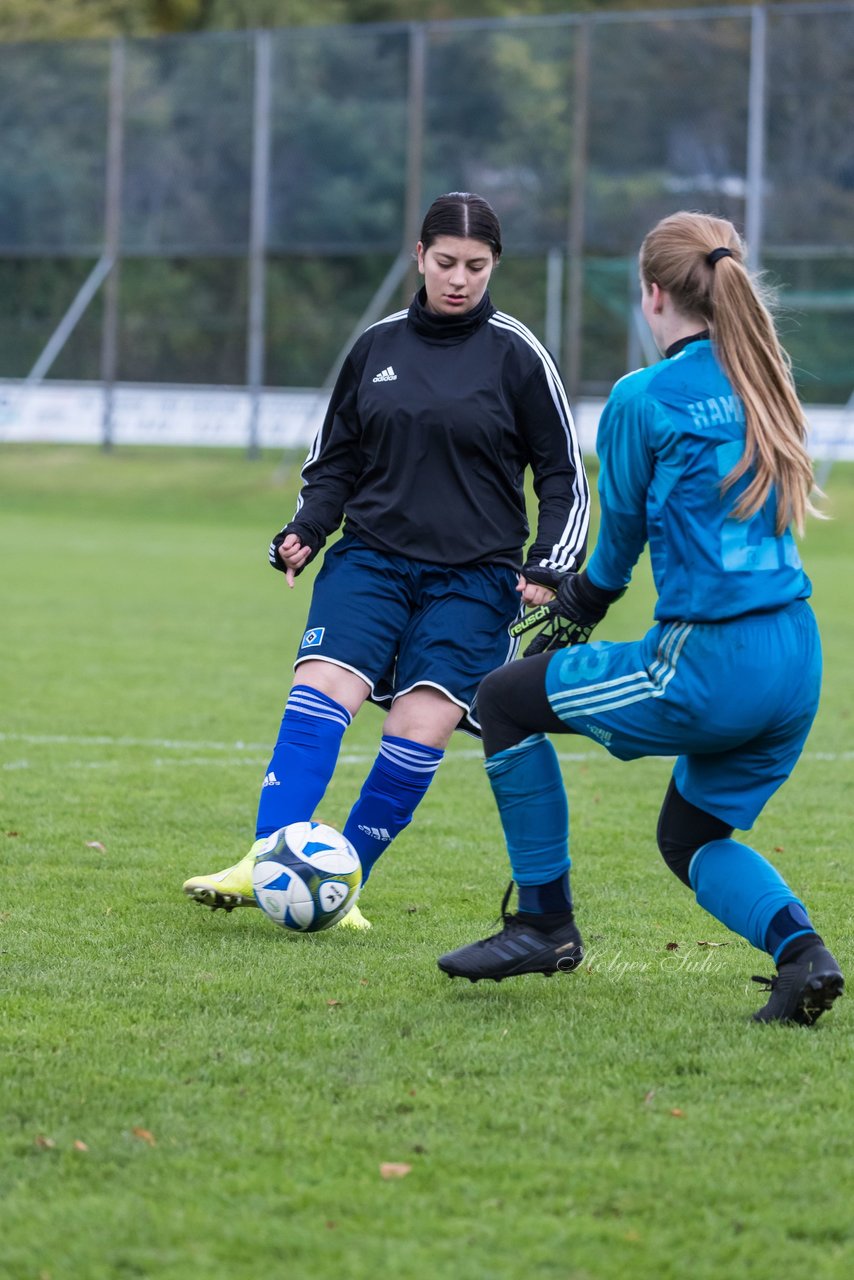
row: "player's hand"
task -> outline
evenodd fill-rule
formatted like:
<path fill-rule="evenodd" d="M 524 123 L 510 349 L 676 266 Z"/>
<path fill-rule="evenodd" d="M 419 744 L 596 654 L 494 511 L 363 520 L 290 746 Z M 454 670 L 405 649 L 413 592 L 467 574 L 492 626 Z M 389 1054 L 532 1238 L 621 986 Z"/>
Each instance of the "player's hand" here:
<path fill-rule="evenodd" d="M 509 629 L 511 635 L 519 635 L 536 626 L 543 628 L 525 650 L 525 657 L 575 644 L 586 643 L 594 628 L 604 617 L 610 604 L 621 595 L 623 591 L 610 591 L 597 587 L 589 581 L 586 572 L 567 574 L 560 582 L 554 600 L 535 609 Z"/>
<path fill-rule="evenodd" d="M 296 574 L 304 567 L 311 555 L 311 548 L 303 544 L 297 534 L 289 533 L 277 547 L 276 554 L 283 565 L 289 588 L 294 588 Z"/>
<path fill-rule="evenodd" d="M 525 606 L 532 608 L 549 603 L 555 598 L 555 592 L 553 588 L 529 580 L 521 573 L 518 577 L 516 590 L 520 593 L 521 599 Z"/>

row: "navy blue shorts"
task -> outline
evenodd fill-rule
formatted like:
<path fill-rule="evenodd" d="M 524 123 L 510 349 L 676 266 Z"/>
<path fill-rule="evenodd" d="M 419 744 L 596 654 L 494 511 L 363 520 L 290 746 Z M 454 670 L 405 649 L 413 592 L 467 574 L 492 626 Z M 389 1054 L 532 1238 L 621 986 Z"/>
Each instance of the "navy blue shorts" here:
<path fill-rule="evenodd" d="M 818 707 L 822 667 L 820 641 L 814 614 L 806 601 L 798 601 L 774 613 L 750 615 L 719 623 L 659 623 L 640 641 L 627 643 L 595 642 L 558 651 L 546 670 L 546 692 L 551 709 L 573 731 L 600 742 L 615 756 L 625 761 L 651 755 L 678 756 L 673 777 L 680 794 L 692 804 L 742 830 L 749 830 L 769 798 L 790 775 L 802 750 Z"/>
<path fill-rule="evenodd" d="M 354 672 L 369 684 L 371 700 L 388 708 L 393 699 L 420 686 L 435 687 L 461 708 L 461 728 L 480 733 L 473 704 L 477 688 L 486 673 L 514 658 L 519 642 L 510 638 L 507 627 L 520 615 L 520 597 L 516 589 L 517 573 L 509 567 L 491 564 L 451 568 L 373 550 L 352 535 L 345 534 L 326 553 L 315 583 L 305 632 L 295 664 L 314 659 L 325 660 Z"/>

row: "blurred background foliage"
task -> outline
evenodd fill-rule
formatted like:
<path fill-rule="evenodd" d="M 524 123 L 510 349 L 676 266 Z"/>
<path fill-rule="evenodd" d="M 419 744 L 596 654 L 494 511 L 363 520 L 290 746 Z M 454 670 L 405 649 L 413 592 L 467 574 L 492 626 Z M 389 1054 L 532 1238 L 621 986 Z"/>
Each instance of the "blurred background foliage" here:
<path fill-rule="evenodd" d="M 706 209 L 745 224 L 751 24 L 745 5 L 527 0 L 256 0 L 4 0 L 0 10 L 0 376 L 25 377 L 103 250 L 111 37 L 126 37 L 122 94 L 123 146 L 117 376 L 121 381 L 242 384 L 246 380 L 255 28 L 270 27 L 273 66 L 267 243 L 265 383 L 272 386 L 319 386 L 402 247 L 406 219 L 413 21 L 428 21 L 419 198 L 421 209 L 443 190 L 474 189 L 492 200 L 502 220 L 507 252 L 491 288 L 495 302 L 547 338 L 547 255 L 561 253 L 565 302 L 577 124 L 579 25 L 547 17 L 586 11 L 610 19 L 591 23 L 584 136 L 581 392 L 600 395 L 626 370 L 637 245 L 652 222 L 679 207 Z M 805 398 L 831 403 L 851 394 L 854 324 L 854 5 L 768 5 L 763 265 L 785 304 L 781 325 Z M 49 372 L 51 377 L 96 380 L 101 376 L 102 293 L 97 294 Z M 407 302 L 414 278 L 410 275 L 385 310 Z M 651 11 L 649 19 L 633 21 L 627 11 Z"/>
<path fill-rule="evenodd" d="M 726 7 L 742 0 L 656 0 L 655 5 L 642 0 L 123 0 L 4 0 L 0 9 L 0 40 L 43 40 L 99 38 L 115 36 L 146 36 L 186 32 L 240 30 L 262 27 L 447 20 L 469 18 L 527 17 L 572 12 L 681 8 Z"/>

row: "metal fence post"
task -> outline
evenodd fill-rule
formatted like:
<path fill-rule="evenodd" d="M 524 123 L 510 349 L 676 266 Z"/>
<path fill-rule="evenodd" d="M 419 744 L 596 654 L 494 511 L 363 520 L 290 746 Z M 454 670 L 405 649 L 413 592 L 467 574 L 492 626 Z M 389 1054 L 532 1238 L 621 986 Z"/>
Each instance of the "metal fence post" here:
<path fill-rule="evenodd" d="M 426 36 L 423 24 L 412 23 L 410 28 L 408 75 L 406 184 L 403 251 L 411 254 L 418 238 L 422 218 L 424 127 L 426 81 Z M 414 265 L 410 264 L 404 281 L 405 295 L 404 303 L 408 303 L 415 288 L 416 277 Z"/>
<path fill-rule="evenodd" d="M 124 116 L 123 105 L 126 57 L 125 43 L 121 38 L 111 41 L 106 168 L 103 258 L 110 264 L 104 286 L 104 295 L 101 352 L 101 377 L 103 389 L 102 446 L 109 451 L 113 442 L 115 385 L 118 360 L 119 288 L 120 268 L 122 182 L 124 139 Z"/>
<path fill-rule="evenodd" d="M 567 249 L 568 257 L 568 282 L 564 362 L 568 392 L 572 401 L 578 397 L 580 388 L 584 274 L 585 210 L 585 195 L 587 164 L 587 141 L 589 106 L 590 53 L 590 22 L 583 18 L 578 25 L 574 54 L 574 96 Z"/>
<path fill-rule="evenodd" d="M 749 267 L 755 271 L 761 269 L 763 230 L 766 129 L 767 14 L 764 5 L 754 5 L 751 11 L 751 32 L 748 101 L 747 168 L 747 185 L 745 205 L 745 233 Z"/>
<path fill-rule="evenodd" d="M 247 356 L 247 381 L 250 397 L 250 407 L 247 450 L 249 457 L 257 457 L 260 451 L 260 410 L 265 371 L 266 282 L 266 248 L 268 225 L 271 127 L 272 53 L 271 39 L 269 31 L 257 31 L 254 40 L 255 49 L 250 222 L 248 261 Z"/>
<path fill-rule="evenodd" d="M 546 261 L 545 337 L 545 345 L 550 352 L 557 357 L 561 347 L 562 303 L 564 276 L 564 250 L 560 247 L 552 246 L 547 250 Z"/>

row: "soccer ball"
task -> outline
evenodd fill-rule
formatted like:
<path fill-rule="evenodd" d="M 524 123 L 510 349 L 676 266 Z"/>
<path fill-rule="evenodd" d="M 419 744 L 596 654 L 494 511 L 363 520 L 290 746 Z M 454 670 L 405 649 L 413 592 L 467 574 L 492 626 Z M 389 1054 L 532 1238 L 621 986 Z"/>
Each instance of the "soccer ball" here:
<path fill-rule="evenodd" d="M 298 932 L 313 932 L 328 929 L 339 921 L 356 901 L 361 887 L 362 871 L 357 851 L 344 836 L 330 826 L 312 821 L 294 822 L 273 833 L 257 854 L 253 869 L 253 889 L 258 904 L 268 917 L 281 927 Z"/>

